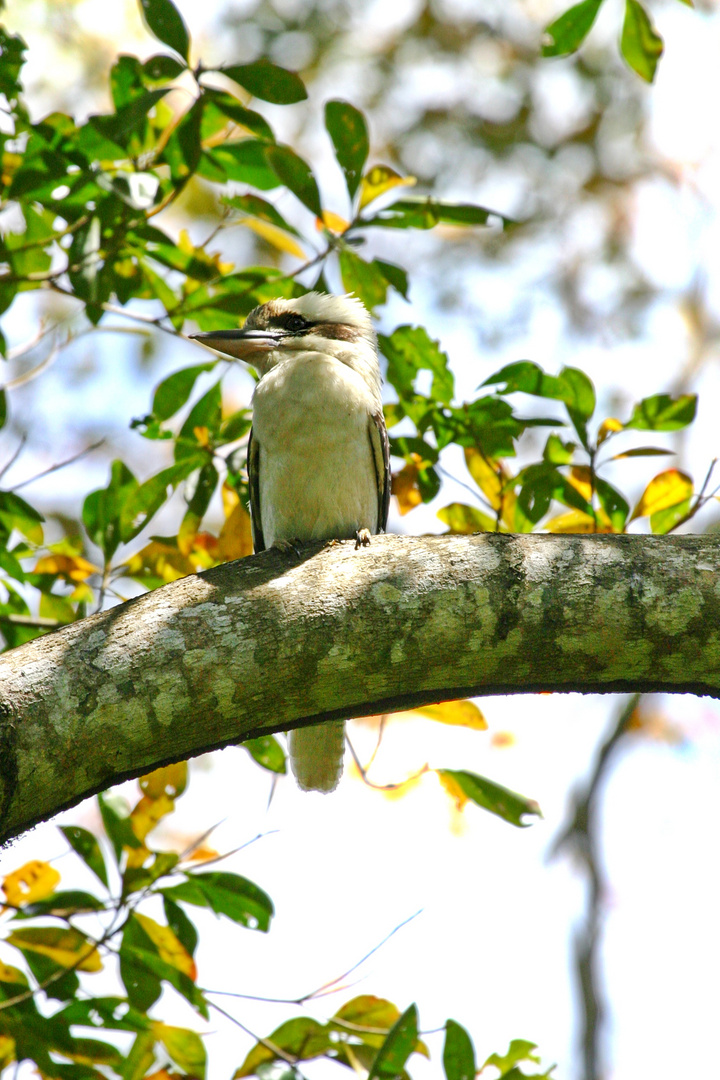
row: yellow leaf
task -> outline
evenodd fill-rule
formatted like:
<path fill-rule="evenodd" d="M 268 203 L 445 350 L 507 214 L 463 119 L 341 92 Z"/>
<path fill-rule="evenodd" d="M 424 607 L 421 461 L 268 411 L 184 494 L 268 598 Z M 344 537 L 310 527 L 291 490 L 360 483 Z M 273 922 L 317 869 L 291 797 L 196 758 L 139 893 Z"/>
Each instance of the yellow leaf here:
<path fill-rule="evenodd" d="M 0 1035 L 0 1069 L 3 1069 L 16 1060 L 16 1046 L 15 1041 L 11 1036 L 5 1035 Z"/>
<path fill-rule="evenodd" d="M 250 516 L 239 499 L 224 523 L 219 536 L 219 549 L 218 556 L 221 561 L 228 561 L 245 557 L 253 553 L 253 547 Z"/>
<path fill-rule="evenodd" d="M 305 252 L 291 235 L 274 224 L 255 218 L 245 218 L 239 224 L 250 229 L 275 248 L 302 260 L 306 258 Z"/>
<path fill-rule="evenodd" d="M 620 421 L 615 418 L 610 417 L 603 421 L 598 430 L 598 447 L 611 435 L 623 430 L 624 426 Z"/>
<path fill-rule="evenodd" d="M 32 860 L 4 878 L 2 887 L 8 903 L 16 907 L 43 899 L 52 894 L 60 880 L 60 874 L 49 863 L 39 860 Z"/>
<path fill-rule="evenodd" d="M 142 577 L 148 575 L 158 577 L 167 583 L 171 582 L 195 572 L 195 568 L 192 562 L 182 554 L 175 546 L 157 541 L 152 541 L 139 552 L 127 560 L 128 572 L 130 576 Z"/>
<path fill-rule="evenodd" d="M 457 782 L 445 773 L 437 772 L 441 784 L 449 795 L 455 801 L 455 808 L 461 812 L 469 800 Z"/>
<path fill-rule="evenodd" d="M 186 857 L 186 861 L 193 861 L 202 862 L 218 858 L 220 853 L 216 850 L 206 845 L 202 845 L 194 849 Z"/>
<path fill-rule="evenodd" d="M 435 721 L 449 725 L 466 727 L 476 730 L 487 730 L 487 723 L 480 709 L 472 702 L 466 699 L 420 707 L 412 711 Z"/>
<path fill-rule="evenodd" d="M 56 575 L 78 583 L 84 581 L 93 574 L 102 573 L 100 569 L 82 557 L 59 554 L 55 554 L 38 559 L 34 569 L 35 573 Z"/>
<path fill-rule="evenodd" d="M 555 533 L 593 533 L 595 530 L 595 522 L 593 517 L 577 510 L 572 511 L 556 516 L 545 523 L 544 527 L 548 532 Z"/>
<path fill-rule="evenodd" d="M 72 602 L 79 602 L 92 603 L 95 598 L 95 594 L 92 588 L 84 582 L 80 582 L 73 590 L 68 599 Z"/>
<path fill-rule="evenodd" d="M 174 810 L 174 800 L 163 792 L 158 798 L 143 796 L 139 801 L 130 815 L 130 823 L 135 835 L 140 841 L 144 841 L 146 837 L 157 825 L 162 818 Z"/>
<path fill-rule="evenodd" d="M 188 777 L 188 768 L 186 760 L 159 768 L 139 778 L 139 785 L 144 795 L 151 799 L 156 800 L 163 796 L 168 796 L 172 799 L 181 796 L 187 787 Z"/>
<path fill-rule="evenodd" d="M 467 468 L 476 484 L 485 495 L 494 510 L 499 509 L 501 502 L 501 494 L 504 481 L 502 466 L 473 448 L 466 448 L 464 452 Z"/>
<path fill-rule="evenodd" d="M 497 520 L 473 506 L 460 503 L 451 503 L 437 512 L 438 519 L 449 526 L 449 531 L 454 534 L 469 535 L 480 532 L 497 532 Z"/>
<path fill-rule="evenodd" d="M 676 469 L 669 469 L 657 475 L 651 480 L 637 504 L 630 519 L 631 521 L 644 516 L 650 516 L 660 511 L 679 504 L 692 497 L 693 491 L 693 483 L 691 478 L 686 474 Z"/>
<path fill-rule="evenodd" d="M 378 165 L 371 168 L 361 180 L 359 208 L 362 209 L 381 195 L 397 186 L 413 186 L 416 182 L 416 178 L 411 176 L 403 177 L 390 167 Z"/>
<path fill-rule="evenodd" d="M 402 470 L 392 475 L 392 494 L 396 496 L 400 513 L 404 515 L 422 503 L 422 497 L 418 487 L 419 466 L 422 460 L 418 454 L 412 454 L 412 460 L 406 464 Z"/>
<path fill-rule="evenodd" d="M 5 983 L 12 983 L 24 986 L 28 985 L 25 975 L 18 969 L 11 965 L 8 965 L 0 962 L 0 982 Z"/>
<path fill-rule="evenodd" d="M 326 228 L 336 234 L 343 234 L 349 227 L 349 222 L 333 212 L 325 210 L 322 214 L 322 218 L 316 218 L 316 227 L 320 230 Z"/>
<path fill-rule="evenodd" d="M 570 483 L 582 496 L 585 500 L 589 502 L 592 496 L 592 481 L 591 472 L 588 466 L 573 466 L 570 472 L 568 479 Z"/>
<path fill-rule="evenodd" d="M 210 444 L 209 429 L 205 426 L 197 426 L 193 428 L 193 433 L 199 445 L 204 448 L 208 448 Z"/>
<path fill-rule="evenodd" d="M 151 918 L 143 914 L 136 912 L 135 917 L 158 950 L 161 959 L 186 975 L 194 981 L 197 975 L 196 966 L 192 958 L 170 927 L 161 925 Z"/>
<path fill-rule="evenodd" d="M 20 949 L 35 952 L 48 957 L 60 966 L 87 972 L 99 972 L 103 966 L 98 950 L 91 945 L 85 935 L 76 930 L 59 927 L 28 928 L 14 931 L 6 938 L 8 943 Z"/>
<path fill-rule="evenodd" d="M 221 491 L 224 517 L 227 519 L 241 500 L 236 490 L 225 481 L 222 486 Z"/>

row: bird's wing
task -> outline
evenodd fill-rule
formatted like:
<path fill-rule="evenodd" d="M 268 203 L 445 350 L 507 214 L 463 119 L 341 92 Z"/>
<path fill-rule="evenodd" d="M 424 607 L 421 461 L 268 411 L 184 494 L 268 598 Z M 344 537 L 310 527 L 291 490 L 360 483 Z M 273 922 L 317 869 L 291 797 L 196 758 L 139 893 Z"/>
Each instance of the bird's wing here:
<path fill-rule="evenodd" d="M 378 533 L 386 530 L 389 508 L 391 481 L 389 441 L 384 416 L 381 410 L 371 416 L 369 422 L 369 433 L 376 473 L 378 496 Z"/>
<path fill-rule="evenodd" d="M 251 428 L 249 437 L 247 455 L 247 466 L 253 545 L 255 553 L 266 550 L 263 536 L 260 509 L 260 445 L 253 437 L 253 432 Z"/>

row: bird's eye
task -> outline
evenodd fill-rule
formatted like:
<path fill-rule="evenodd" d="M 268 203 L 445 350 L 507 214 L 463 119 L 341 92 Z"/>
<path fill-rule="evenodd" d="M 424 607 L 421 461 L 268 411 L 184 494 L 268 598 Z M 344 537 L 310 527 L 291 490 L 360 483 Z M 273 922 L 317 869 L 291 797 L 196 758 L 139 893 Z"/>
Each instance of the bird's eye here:
<path fill-rule="evenodd" d="M 293 332 L 299 331 L 305 328 L 307 324 L 305 319 L 301 315 L 295 314 L 291 314 L 286 318 L 285 325 L 286 329 Z"/>

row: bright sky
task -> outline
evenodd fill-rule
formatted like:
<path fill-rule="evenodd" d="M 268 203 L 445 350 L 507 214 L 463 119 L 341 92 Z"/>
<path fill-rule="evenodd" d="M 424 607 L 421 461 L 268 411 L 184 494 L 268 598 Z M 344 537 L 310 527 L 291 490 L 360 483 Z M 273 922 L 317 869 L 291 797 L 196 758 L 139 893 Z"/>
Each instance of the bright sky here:
<path fill-rule="evenodd" d="M 596 746 L 621 701 L 572 695 L 485 700 L 489 733 L 466 732 L 418 720 L 391 723 L 377 765 L 378 782 L 409 776 L 424 764 L 469 768 L 539 801 L 545 818 L 519 831 L 470 806 L 459 817 L 431 774 L 398 800 L 366 789 L 350 767 L 336 795 L 302 795 L 288 778 L 280 782 L 269 806 L 270 780 L 237 748 L 194 763 L 191 787 L 172 823 L 184 841 L 220 820 L 213 846 L 228 851 L 262 833 L 269 833 L 226 864 L 266 888 L 276 905 L 277 917 L 267 937 L 198 916 L 203 936 L 199 982 L 208 987 L 262 995 L 295 997 L 342 974 L 408 917 L 422 911 L 354 974 L 355 987 L 306 1009 L 322 1019 L 355 993 L 376 993 L 405 1006 L 417 1000 L 423 1030 L 439 1027 L 449 1015 L 468 1027 L 480 1061 L 518 1036 L 538 1042 L 544 1063 L 558 1062 L 557 1080 L 578 1078 L 570 953 L 584 888 L 564 858 L 548 863 L 548 847 L 567 816 L 568 796 L 591 766 Z M 604 952 L 606 990 L 611 1006 L 610 1080 L 708 1075 L 708 1032 L 715 1032 L 719 1001 L 720 939 L 717 916 L 720 888 L 715 831 L 717 774 L 720 763 L 720 706 L 706 699 L 675 698 L 654 703 L 684 739 L 627 743 L 604 794 L 603 848 L 612 889 Z M 715 315 L 720 317 L 720 266 L 707 253 L 719 250 L 720 132 L 710 104 L 720 100 L 720 17 L 677 6 L 658 11 L 668 48 L 651 95 L 655 146 L 684 180 L 681 193 L 657 180 L 640 191 L 634 225 L 637 258 L 661 283 L 683 284 L 704 261 Z M 586 369 L 604 391 L 619 384 L 628 396 L 669 389 L 690 349 L 689 331 L 677 309 L 654 311 L 638 342 L 579 347 L 550 310 L 539 316 L 510 359 L 525 355 L 553 369 L 570 362 Z M 99 420 L 145 412 L 152 381 L 123 377 L 122 341 L 118 338 L 112 366 L 84 386 Z M 474 351 L 460 316 L 434 310 L 419 286 L 413 310 L 398 305 L 398 319 L 424 321 L 453 357 L 460 395 L 473 393 L 477 372 L 459 359 Z M 700 393 L 701 413 L 683 448 L 692 472 L 700 476 L 717 450 L 715 412 L 720 366 L 705 365 L 692 386 Z M 0 857 L 0 875 L 35 857 L 53 859 L 61 873 L 73 862 L 53 824 L 40 827 Z M 252 1042 L 238 1030 L 212 1021 L 210 1080 L 228 1078 Z M 77 393 L 58 364 L 35 402 L 49 424 L 47 454 L 53 454 L 53 419 Z M 85 25 L 129 49 L 124 10 L 97 0 L 83 0 Z M 224 999 L 222 1004 L 252 1030 L 264 1035 L 297 1009 Z M 178 4 L 195 33 L 210 35 L 216 3 L 187 0 Z M 441 1037 L 428 1037 L 433 1062 L 413 1061 L 411 1073 L 420 1079 L 440 1076 Z M 371 752 L 373 732 L 358 724 L 350 735 L 364 758 Z M 97 825 L 95 806 L 88 804 L 64 816 L 66 822 Z M 440 530 L 432 508 L 406 523 L 416 531 Z M 163 358 L 169 370 L 194 361 L 190 348 Z M 69 495 L 77 490 L 77 473 L 58 474 Z M 511 281 L 477 283 L 502 295 L 514 285 Z M 190 1011 L 173 1005 L 177 1023 L 195 1024 Z M 321 1065 L 302 1069 L 311 1079 L 332 1074 Z M 493 734 L 511 732 L 507 746 L 493 746 Z M 2 949 L 0 958 L 12 962 L 12 949 Z M 25 19 L 41 8 L 28 2 Z M 646 475 L 638 466 L 638 493 Z"/>

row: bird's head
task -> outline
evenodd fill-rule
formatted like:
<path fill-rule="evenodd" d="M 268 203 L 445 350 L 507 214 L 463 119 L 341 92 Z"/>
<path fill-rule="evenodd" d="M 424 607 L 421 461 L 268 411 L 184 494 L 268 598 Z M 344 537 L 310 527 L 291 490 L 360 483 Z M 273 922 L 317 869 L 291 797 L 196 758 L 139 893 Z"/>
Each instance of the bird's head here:
<path fill-rule="evenodd" d="M 249 313 L 243 327 L 236 330 L 220 330 L 191 336 L 213 349 L 242 360 L 255 367 L 262 376 L 273 367 L 297 353 L 322 353 L 334 356 L 353 366 L 352 359 L 354 353 L 368 362 L 370 354 L 377 365 L 376 338 L 370 314 L 360 300 L 351 296 L 341 296 L 311 292 L 297 298 L 272 300 L 257 307 Z"/>

